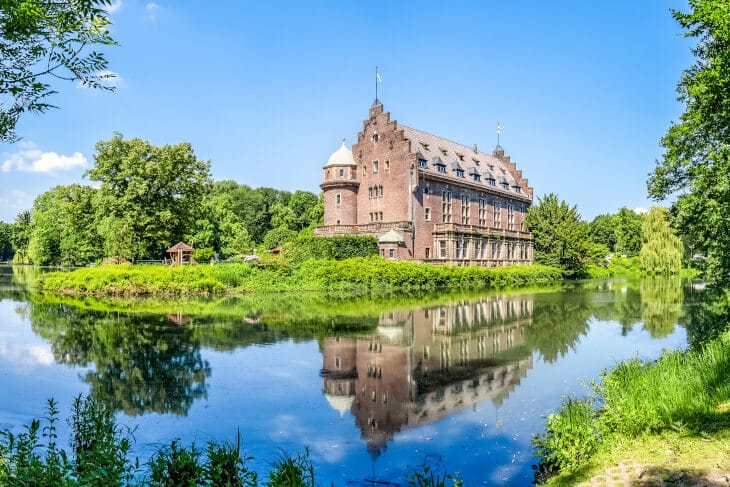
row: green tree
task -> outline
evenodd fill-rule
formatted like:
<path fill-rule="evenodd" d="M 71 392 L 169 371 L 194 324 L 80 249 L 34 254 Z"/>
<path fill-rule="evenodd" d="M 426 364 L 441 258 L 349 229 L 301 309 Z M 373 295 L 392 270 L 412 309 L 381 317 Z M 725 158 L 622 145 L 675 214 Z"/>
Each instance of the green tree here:
<path fill-rule="evenodd" d="M 13 252 L 12 237 L 12 225 L 4 222 L 0 222 L 0 261 L 7 261 L 12 259 L 14 251 Z"/>
<path fill-rule="evenodd" d="M 30 239 L 31 227 L 31 213 L 29 210 L 25 210 L 17 215 L 15 221 L 12 226 L 12 243 L 15 251 L 13 259 L 13 263 L 18 264 L 27 264 L 31 263 L 28 257 L 28 244 Z"/>
<path fill-rule="evenodd" d="M 643 217 L 630 209 L 623 207 L 619 211 L 614 217 L 615 233 L 616 243 L 615 248 L 616 252 L 630 257 L 638 255 L 640 251 L 642 242 L 642 225 Z"/>
<path fill-rule="evenodd" d="M 41 194 L 35 200 L 33 205 L 31 231 L 28 246 L 28 256 L 34 265 L 51 265 L 60 262 L 60 236 L 62 223 L 59 218 L 60 210 L 56 190 L 52 190 Z"/>
<path fill-rule="evenodd" d="M 589 223 L 591 238 L 597 243 L 605 245 L 610 251 L 615 251 L 616 247 L 616 230 L 615 215 L 598 215 Z"/>
<path fill-rule="evenodd" d="M 96 190 L 90 187 L 76 184 L 67 186 L 57 186 L 38 196 L 34 202 L 32 213 L 32 221 L 28 246 L 28 256 L 35 265 L 83 265 L 102 256 L 102 243 L 94 223 L 94 208 L 93 203 Z"/>
<path fill-rule="evenodd" d="M 526 227 L 534 236 L 535 263 L 554 266 L 563 269 L 567 277 L 575 277 L 584 274 L 586 266 L 590 261 L 590 255 L 593 251 L 588 224 L 581 221 L 581 217 L 575 206 L 570 206 L 564 201 L 560 201 L 556 194 L 551 193 L 538 199 L 538 204 L 531 207 L 528 211 L 526 218 Z"/>
<path fill-rule="evenodd" d="M 681 268 L 683 247 L 681 241 L 669 225 L 668 218 L 669 212 L 666 208 L 654 206 L 643 221 L 643 243 L 640 254 L 641 268 L 648 274 L 678 274 Z"/>
<path fill-rule="evenodd" d="M 704 254 L 707 259 L 705 263 L 710 277 L 726 283 L 730 281 L 730 170 L 730 10 L 726 0 L 689 0 L 689 13 L 673 11 L 673 15 L 685 31 L 685 36 L 698 39 L 693 51 L 696 63 L 684 71 L 678 85 L 679 100 L 685 104 L 685 110 L 677 123 L 672 124 L 661 142 L 665 152 L 647 181 L 650 196 L 658 201 L 679 193 L 674 209 L 676 227 L 681 230 L 691 252 Z"/>
<path fill-rule="evenodd" d="M 111 0 L 80 0 L 54 1 L 32 0 L 0 0 L 0 91 L 3 95 L 3 102 L 0 106 L 0 142 L 12 142 L 17 139 L 15 128 L 20 117 L 24 112 L 40 113 L 54 107 L 45 100 L 56 92 L 47 81 L 54 79 L 77 81 L 88 87 L 107 89 L 113 88 L 104 84 L 104 78 L 110 76 L 106 70 L 108 64 L 103 55 L 93 48 L 115 44 L 108 30 L 109 23 L 108 14 L 104 7 L 111 4 Z"/>
<path fill-rule="evenodd" d="M 150 256 L 161 257 L 166 247 L 190 233 L 199 217 L 203 198 L 210 189 L 210 163 L 197 159 L 190 144 L 186 143 L 156 147 L 140 139 L 125 139 L 118 133 L 109 141 L 96 144 L 95 165 L 86 173 L 90 179 L 101 183 L 96 198 L 96 220 L 100 234 L 104 241 L 106 256 L 133 259 Z"/>

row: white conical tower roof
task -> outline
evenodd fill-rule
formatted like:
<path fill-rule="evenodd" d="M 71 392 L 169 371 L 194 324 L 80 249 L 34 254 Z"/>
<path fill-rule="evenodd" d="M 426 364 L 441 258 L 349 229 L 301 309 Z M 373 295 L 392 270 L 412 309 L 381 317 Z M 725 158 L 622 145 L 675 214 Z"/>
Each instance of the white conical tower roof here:
<path fill-rule="evenodd" d="M 346 147 L 344 139 L 341 147 L 331 155 L 327 163 L 324 167 L 343 166 L 349 166 L 356 167 L 357 165 L 353 157 L 351 150 Z"/>

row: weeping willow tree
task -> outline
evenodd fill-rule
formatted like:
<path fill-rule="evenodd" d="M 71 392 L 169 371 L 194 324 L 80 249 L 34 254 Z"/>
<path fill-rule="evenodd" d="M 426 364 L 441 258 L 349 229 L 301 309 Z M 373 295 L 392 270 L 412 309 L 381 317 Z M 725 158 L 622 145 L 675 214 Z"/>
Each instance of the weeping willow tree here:
<path fill-rule="evenodd" d="M 646 274 L 653 275 L 662 274 L 660 275 L 678 274 L 681 268 L 682 254 L 682 243 L 668 223 L 668 210 L 663 207 L 652 207 L 645 219 L 642 226 L 643 240 L 640 255 L 640 261 L 642 269 Z"/>

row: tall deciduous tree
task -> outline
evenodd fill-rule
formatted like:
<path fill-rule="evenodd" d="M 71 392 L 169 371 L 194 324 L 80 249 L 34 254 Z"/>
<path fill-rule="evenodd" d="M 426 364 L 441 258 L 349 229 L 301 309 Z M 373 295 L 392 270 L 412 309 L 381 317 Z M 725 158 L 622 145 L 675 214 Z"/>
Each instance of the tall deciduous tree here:
<path fill-rule="evenodd" d="M 129 259 L 144 257 L 159 257 L 163 255 L 165 248 L 190 232 L 198 218 L 203 197 L 210 189 L 210 163 L 197 159 L 189 143 L 156 147 L 140 139 L 124 140 L 121 134 L 117 134 L 109 141 L 96 144 L 95 165 L 87 173 L 90 180 L 100 182 L 96 200 L 97 222 L 99 231 L 105 242 L 105 251 L 108 257 L 123 257 Z"/>
<path fill-rule="evenodd" d="M 678 274 L 681 268 L 683 248 L 681 241 L 670 226 L 668 221 L 669 211 L 662 207 L 652 207 L 649 213 L 645 218 L 643 224 L 643 242 L 640 254 L 641 267 L 648 274 Z"/>
<path fill-rule="evenodd" d="M 686 31 L 685 36 L 698 39 L 693 51 L 696 61 L 694 65 L 685 70 L 678 85 L 679 100 L 685 104 L 685 110 L 678 122 L 671 126 L 662 140 L 665 153 L 650 176 L 648 183 L 649 194 L 656 200 L 661 200 L 680 192 L 675 206 L 676 224 L 683 234 L 692 252 L 705 254 L 709 275 L 725 283 L 730 282 L 730 181 L 730 7 L 727 0 L 689 0 L 689 13 L 674 11 L 673 16 Z"/>
<path fill-rule="evenodd" d="M 582 221 L 576 207 L 568 205 L 565 201 L 561 201 L 556 194 L 551 193 L 538 199 L 538 204 L 531 207 L 528 211 L 526 219 L 526 227 L 534 236 L 535 261 L 540 264 L 555 266 L 563 269 L 568 277 L 580 276 L 584 273 L 593 251 L 593 243 L 590 238 L 588 224 Z"/>
<path fill-rule="evenodd" d="M 0 142 L 11 142 L 16 140 L 15 128 L 19 118 L 25 112 L 43 112 L 53 107 L 46 99 L 56 92 L 49 82 L 53 79 L 77 81 L 88 87 L 113 89 L 104 83 L 104 78 L 110 76 L 103 54 L 92 49 L 102 46 L 116 44 L 108 32 L 108 12 L 103 8 L 111 4 L 111 0 L 62 0 L 54 1 L 32 0 L 0 0 Z"/>
<path fill-rule="evenodd" d="M 12 225 L 0 221 L 0 261 L 6 261 L 12 259 L 13 255 L 12 234 Z"/>
<path fill-rule="evenodd" d="M 637 256 L 640 251 L 642 243 L 642 225 L 643 217 L 632 210 L 623 206 L 614 217 L 616 243 L 615 250 L 630 257 Z"/>

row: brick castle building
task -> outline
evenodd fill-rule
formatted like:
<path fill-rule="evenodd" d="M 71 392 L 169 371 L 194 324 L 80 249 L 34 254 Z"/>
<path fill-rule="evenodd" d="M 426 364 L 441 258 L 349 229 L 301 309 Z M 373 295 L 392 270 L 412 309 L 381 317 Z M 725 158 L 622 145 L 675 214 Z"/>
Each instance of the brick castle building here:
<path fill-rule="evenodd" d="M 376 100 L 351 151 L 343 144 L 324 165 L 324 181 L 320 186 L 324 194 L 324 225 L 314 230 L 318 236 L 369 235 L 377 238 L 381 256 L 391 259 L 494 267 L 511 264 L 528 264 L 533 262 L 533 236 L 523 228 L 526 211 L 532 203 L 533 192 L 521 172 L 498 145 L 491 155 L 479 151 L 476 145 L 471 148 L 400 124 L 384 112 L 382 104 Z"/>

